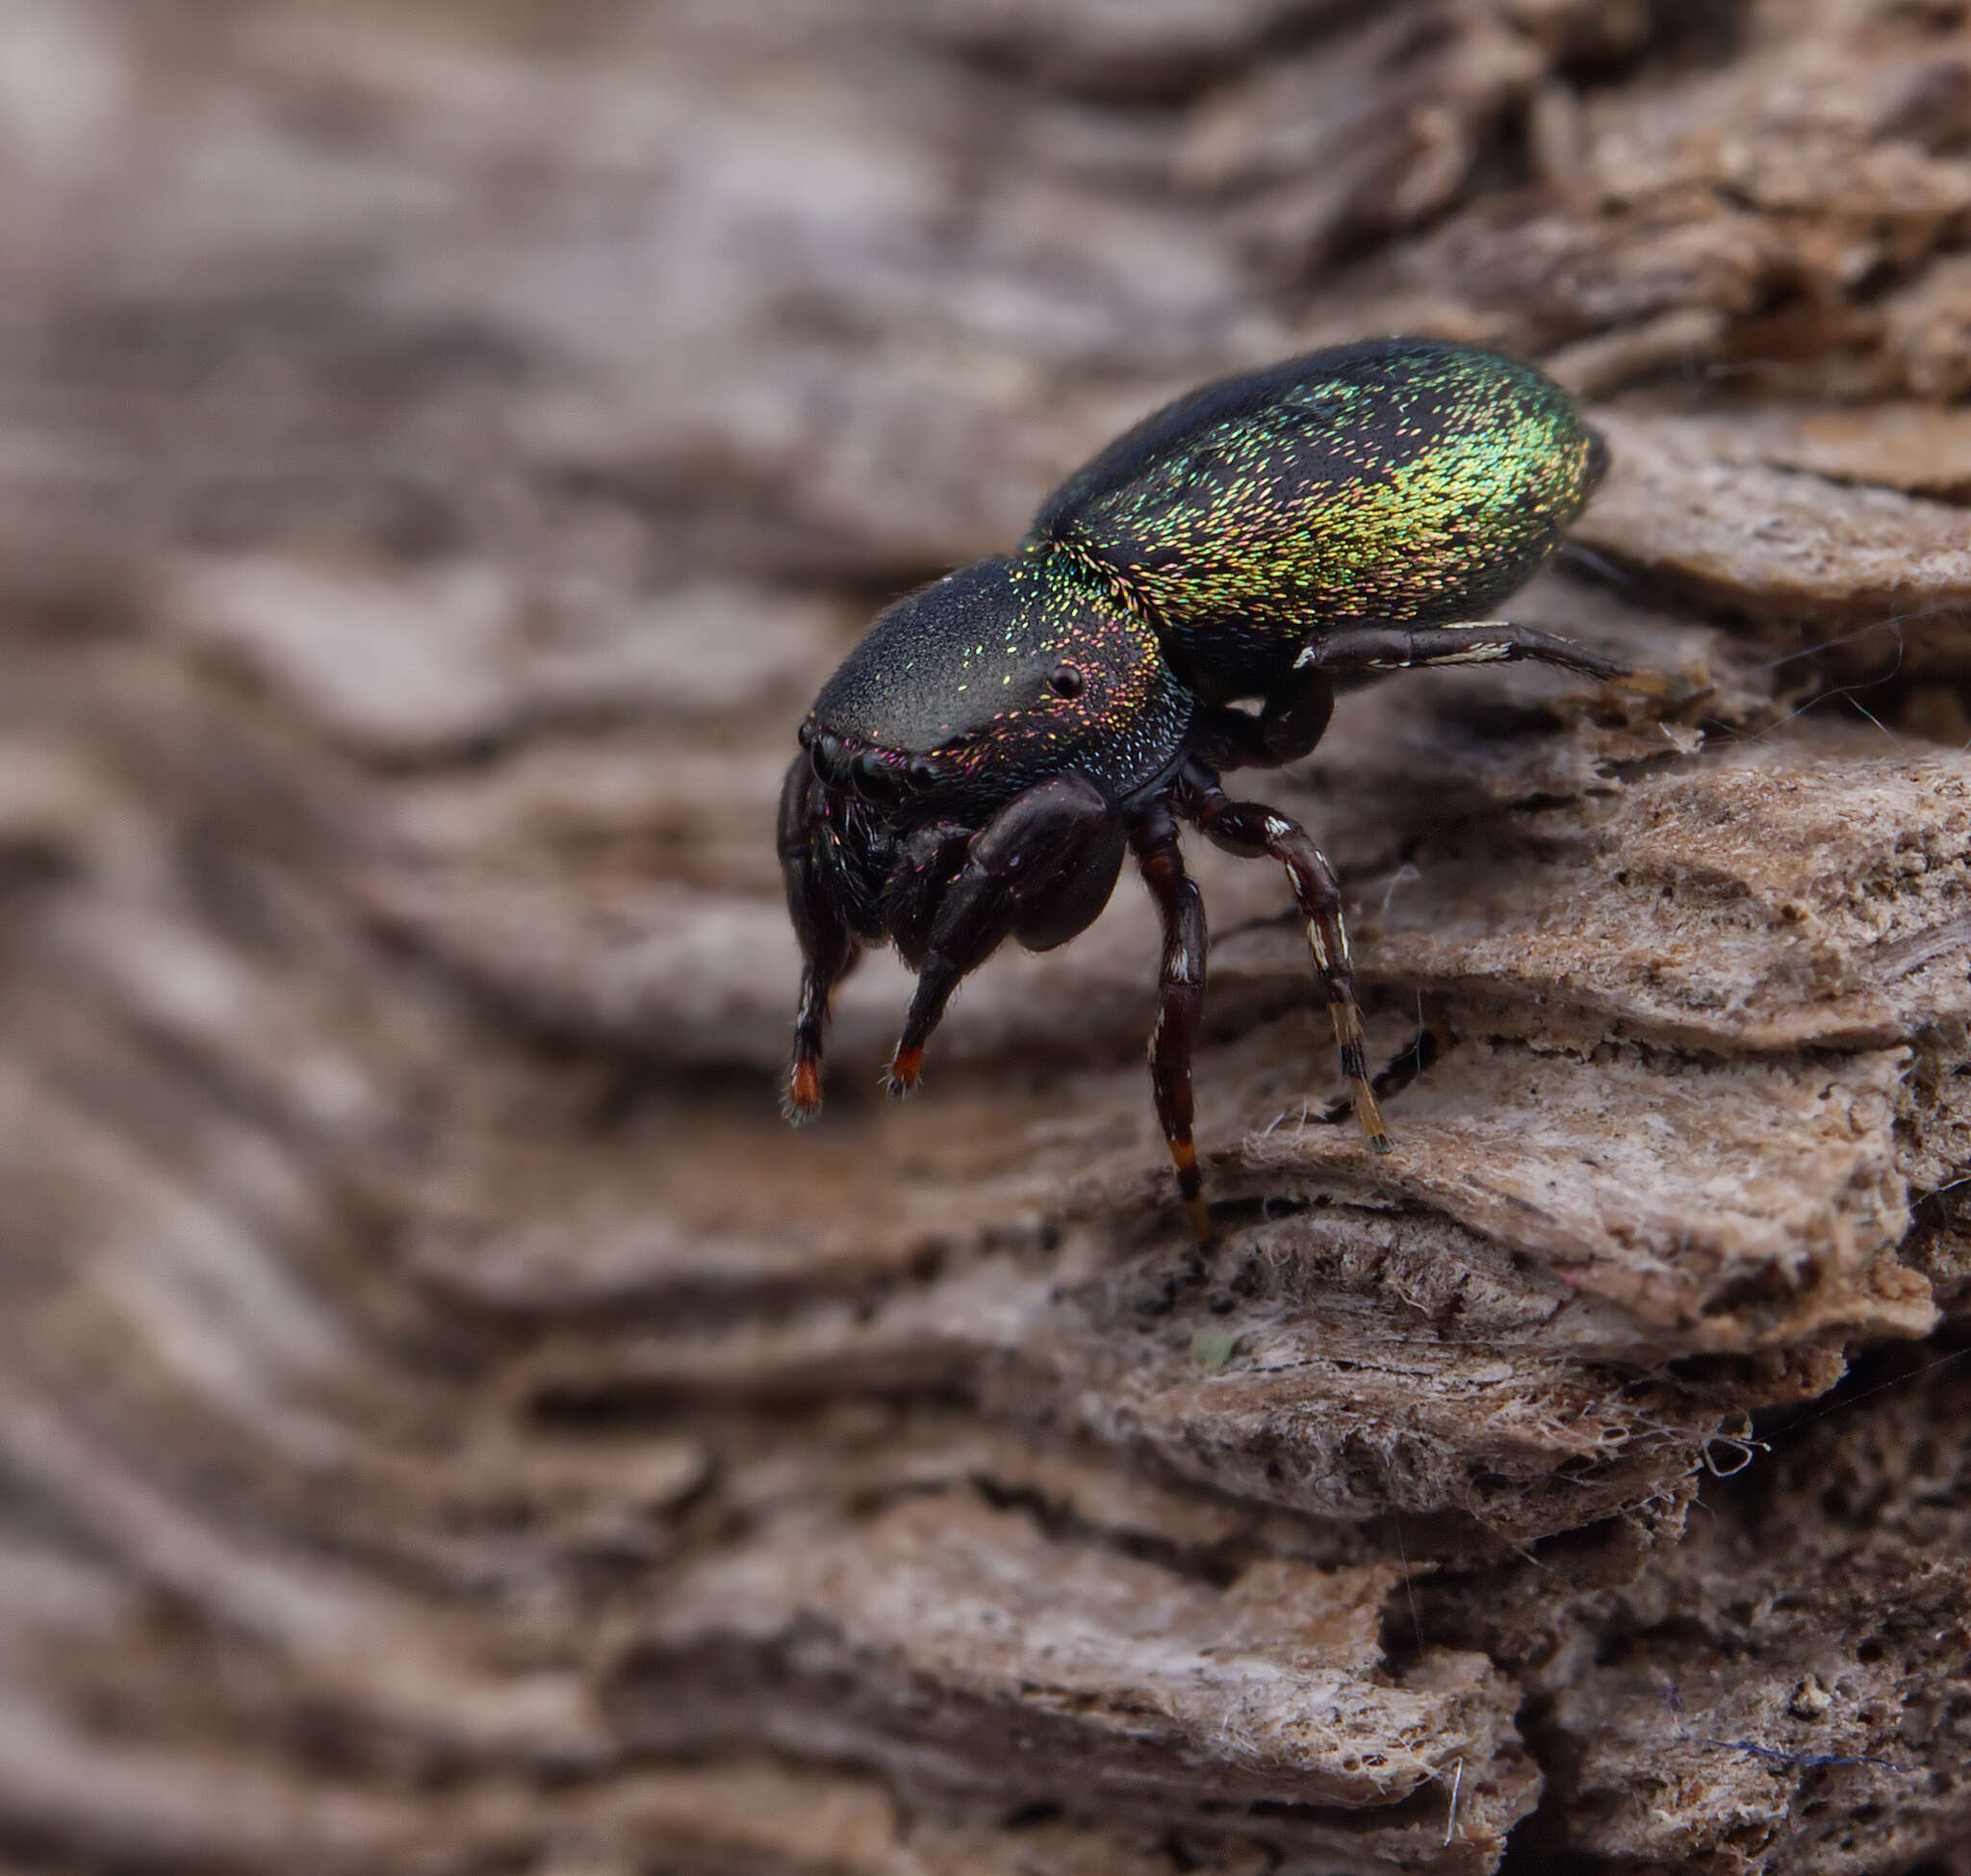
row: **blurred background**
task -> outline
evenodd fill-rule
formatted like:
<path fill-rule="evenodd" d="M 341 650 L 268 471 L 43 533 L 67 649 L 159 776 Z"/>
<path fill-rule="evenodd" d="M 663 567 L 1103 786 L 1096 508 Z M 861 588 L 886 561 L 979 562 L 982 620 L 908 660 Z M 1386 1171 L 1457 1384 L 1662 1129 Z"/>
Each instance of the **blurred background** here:
<path fill-rule="evenodd" d="M 1971 1832 L 1959 1370 L 1824 1426 L 1677 1544 L 1705 1470 L 1887 1342 L 1854 1392 L 1950 1356 L 1971 1256 L 1948 1195 L 1971 1158 L 1963 1011 L 1971 625 L 1971 28 L 1947 0 L 0 0 L 0 1868 L 1059 1874 L 1426 1868 L 1519 1867 L 1897 1870 Z M 1199 1133 L 1241 1248 L 1212 1275 L 1188 1261 L 1141 1078 L 1155 938 L 1134 891 L 1063 954 L 997 960 L 954 1011 L 923 1102 L 891 1113 L 874 1084 L 909 983 L 876 959 L 842 992 L 827 1120 L 794 1137 L 773 1112 L 796 973 L 770 839 L 774 796 L 806 704 L 882 603 L 1018 536 L 1044 490 L 1135 416 L 1200 379 L 1337 339 L 1408 329 L 1505 346 L 1594 400 L 1618 464 L 1569 561 L 1515 613 L 1684 675 L 1680 699 L 1619 706 L 1549 672 L 1432 677 L 1352 700 L 1315 762 L 1272 782 L 1347 877 L 1382 1058 L 1428 1025 L 1449 1065 L 1408 1112 L 1409 1169 L 1379 1171 L 1308 1119 L 1337 1091 L 1278 882 L 1201 855 L 1219 955 Z"/>

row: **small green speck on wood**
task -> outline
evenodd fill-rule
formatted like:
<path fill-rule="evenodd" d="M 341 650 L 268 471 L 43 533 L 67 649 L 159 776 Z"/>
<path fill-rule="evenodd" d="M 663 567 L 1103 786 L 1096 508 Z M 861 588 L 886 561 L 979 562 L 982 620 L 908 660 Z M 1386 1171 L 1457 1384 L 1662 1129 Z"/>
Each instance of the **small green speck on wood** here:
<path fill-rule="evenodd" d="M 1209 1373 L 1218 1373 L 1230 1363 L 1238 1349 L 1239 1335 L 1221 1329 L 1200 1328 L 1191 1339 L 1191 1352 L 1201 1367 Z"/>

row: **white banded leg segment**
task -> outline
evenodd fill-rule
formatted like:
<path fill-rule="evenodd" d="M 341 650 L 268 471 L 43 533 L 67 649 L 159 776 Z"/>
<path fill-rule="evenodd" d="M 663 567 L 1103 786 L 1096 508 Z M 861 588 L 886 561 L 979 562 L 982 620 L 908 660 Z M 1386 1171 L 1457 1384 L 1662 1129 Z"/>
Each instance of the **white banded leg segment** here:
<path fill-rule="evenodd" d="M 1452 624 L 1437 629 L 1442 631 L 1472 635 L 1472 642 L 1465 649 L 1443 652 L 1411 660 L 1410 669 L 1420 662 L 1441 666 L 1508 661 L 1525 655 L 1517 650 L 1511 635 L 1519 629 L 1504 621 L 1476 621 Z"/>

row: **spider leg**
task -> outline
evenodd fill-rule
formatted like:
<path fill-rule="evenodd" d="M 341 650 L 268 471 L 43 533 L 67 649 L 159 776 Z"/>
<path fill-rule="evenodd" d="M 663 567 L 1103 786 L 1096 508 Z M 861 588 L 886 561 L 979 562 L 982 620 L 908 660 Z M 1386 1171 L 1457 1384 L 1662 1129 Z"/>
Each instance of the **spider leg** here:
<path fill-rule="evenodd" d="M 1179 1190 L 1193 1235 L 1202 1247 L 1216 1239 L 1210 1212 L 1204 1199 L 1192 1136 L 1193 1115 L 1191 1059 L 1202 1015 L 1207 977 L 1208 931 L 1200 892 L 1184 865 L 1170 810 L 1158 801 L 1133 822 L 1129 835 L 1140 873 L 1157 906 L 1163 928 L 1159 1012 L 1149 1043 L 1149 1066 L 1156 1111 L 1170 1152 Z"/>
<path fill-rule="evenodd" d="M 1351 955 L 1343 916 L 1339 882 L 1328 861 L 1299 825 L 1265 804 L 1231 800 L 1217 787 L 1216 778 L 1193 774 L 1185 796 L 1186 813 L 1219 847 L 1244 858 L 1271 857 L 1287 870 L 1334 1025 L 1343 1068 L 1354 1111 L 1372 1148 L 1386 1152 L 1390 1144 L 1384 1119 L 1367 1070 L 1361 1020 L 1354 994 Z"/>
<path fill-rule="evenodd" d="M 1311 642 L 1295 661 L 1295 671 L 1325 672 L 1353 669 L 1381 670 L 1474 663 L 1530 660 L 1554 664 L 1589 677 L 1605 680 L 1630 677 L 1632 668 L 1546 632 L 1507 621 L 1475 621 L 1438 627 L 1411 629 L 1377 627 L 1344 629 Z"/>
<path fill-rule="evenodd" d="M 1277 768 L 1308 755 L 1316 746 L 1328 726 L 1334 704 L 1334 689 L 1326 668 L 1295 668 L 1287 681 L 1269 692 L 1257 717 L 1223 706 L 1208 706 L 1203 720 L 1203 733 L 1196 745 L 1199 755 L 1216 769 L 1235 767 Z"/>
<path fill-rule="evenodd" d="M 1120 845 L 1112 808 L 1093 784 L 1078 775 L 1065 775 L 1036 786 L 1014 800 L 970 840 L 962 865 L 941 897 L 925 938 L 917 982 L 886 1079 L 888 1091 L 899 1098 L 913 1089 L 920 1075 L 923 1051 L 958 984 L 1014 931 L 1037 949 L 1059 943 L 1092 920 L 1105 903 L 1119 861 Z"/>
<path fill-rule="evenodd" d="M 901 958 L 914 969 L 922 965 L 939 906 L 962 866 L 977 830 L 940 820 L 917 829 L 908 837 L 883 887 L 882 921 Z"/>
<path fill-rule="evenodd" d="M 818 852 L 826 808 L 826 793 L 805 750 L 787 771 L 780 805 L 777 838 L 789 912 L 803 959 L 803 972 L 783 1109 L 790 1122 L 799 1125 L 820 1112 L 823 1038 L 832 988 L 857 963 L 860 949 Z"/>

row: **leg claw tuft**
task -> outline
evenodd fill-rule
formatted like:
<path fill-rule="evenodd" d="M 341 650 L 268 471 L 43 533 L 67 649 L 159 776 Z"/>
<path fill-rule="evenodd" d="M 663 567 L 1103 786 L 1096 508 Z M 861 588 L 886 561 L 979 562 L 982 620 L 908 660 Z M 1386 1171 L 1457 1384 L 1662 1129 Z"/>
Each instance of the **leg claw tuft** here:
<path fill-rule="evenodd" d="M 811 1121 L 820 1112 L 822 1104 L 819 1070 L 816 1063 L 804 1059 L 795 1062 L 790 1068 L 787 1085 L 781 1103 L 782 1115 L 791 1125 L 800 1126 Z"/>
<path fill-rule="evenodd" d="M 922 1051 L 918 1049 L 900 1049 L 883 1075 L 882 1084 L 886 1093 L 894 1100 L 906 1100 L 916 1091 L 921 1073 Z"/>

